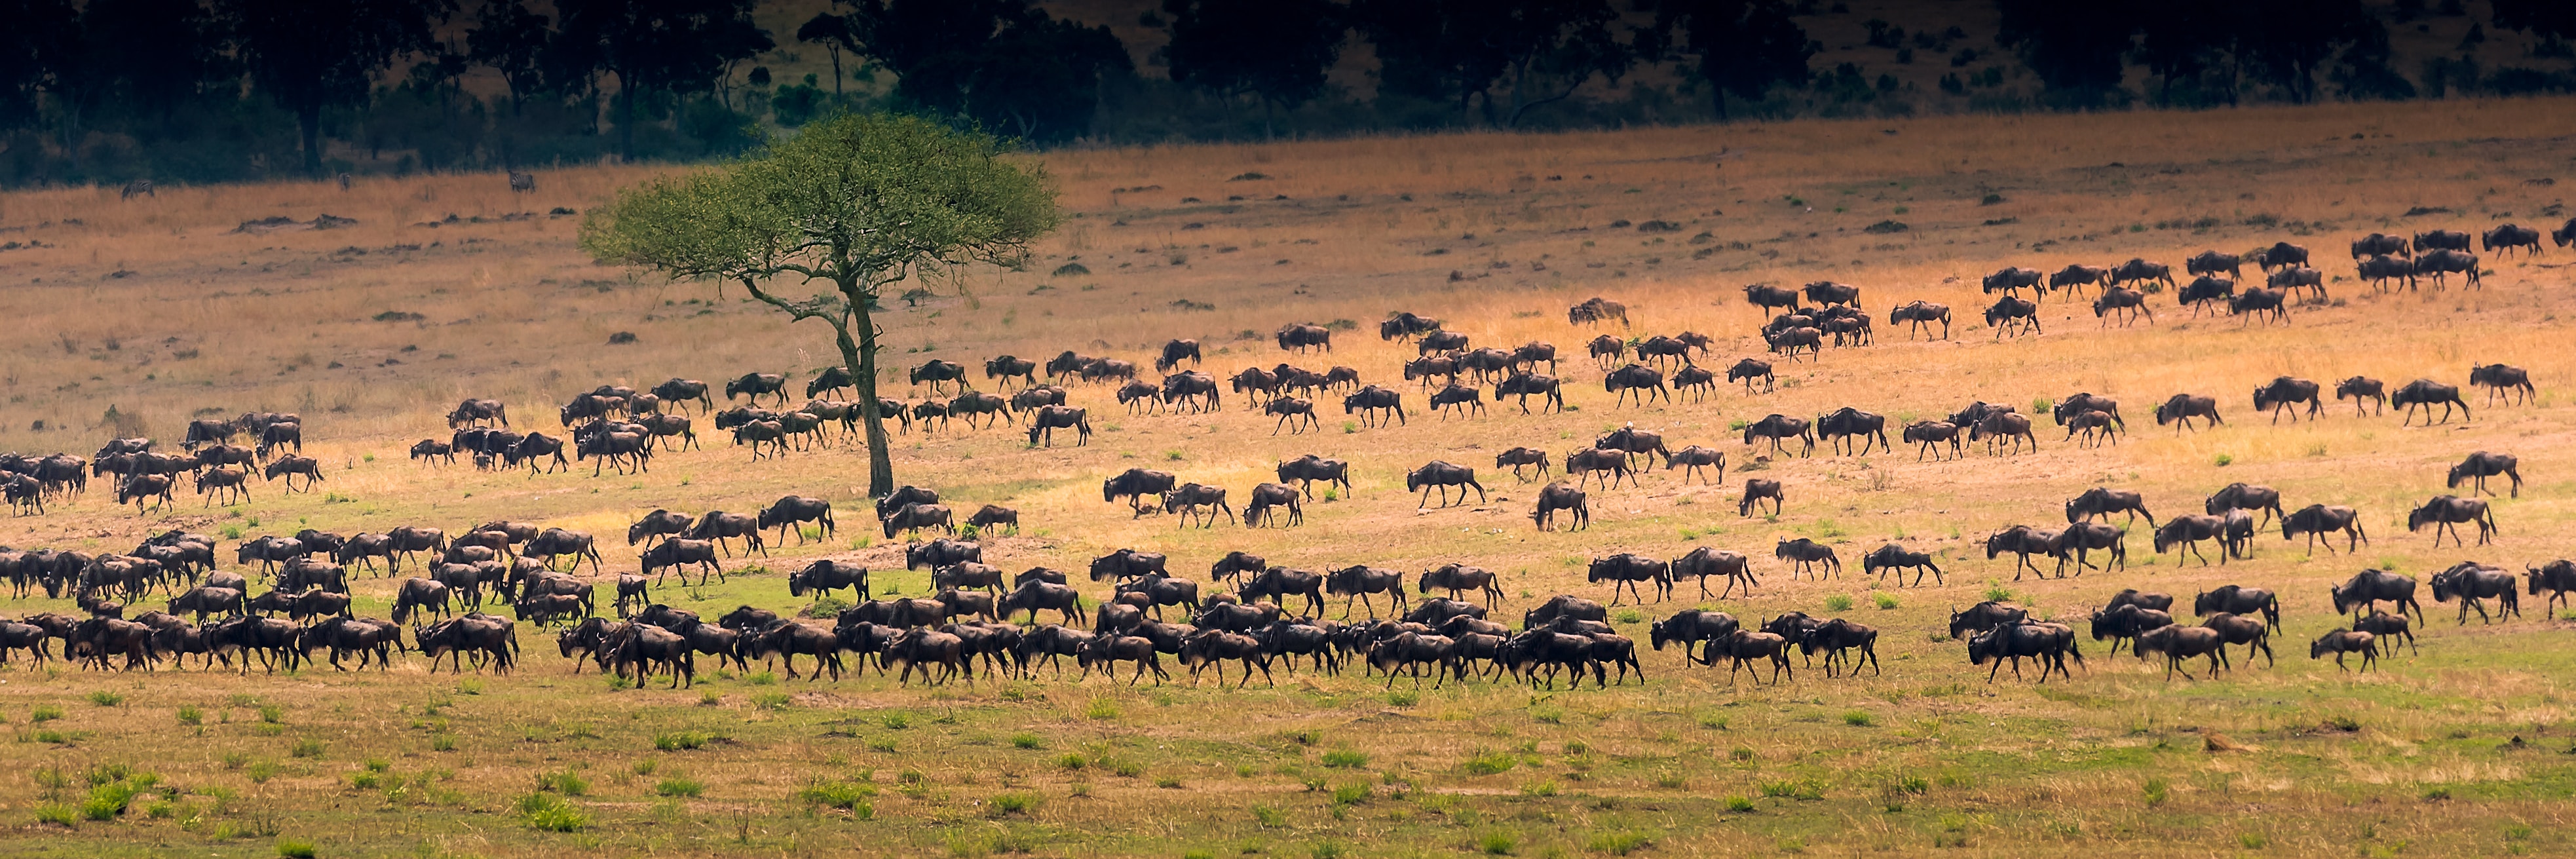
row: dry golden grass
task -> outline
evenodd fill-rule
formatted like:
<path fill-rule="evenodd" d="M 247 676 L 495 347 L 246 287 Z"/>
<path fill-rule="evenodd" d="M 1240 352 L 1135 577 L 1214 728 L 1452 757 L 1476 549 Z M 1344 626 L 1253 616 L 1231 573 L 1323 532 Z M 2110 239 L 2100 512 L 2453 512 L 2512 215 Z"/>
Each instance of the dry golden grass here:
<path fill-rule="evenodd" d="M 1411 348 L 1379 343 L 1368 326 L 1395 309 L 1439 317 L 1483 345 L 1549 340 L 1573 355 L 1593 332 L 1564 325 L 1563 307 L 1596 293 L 1629 303 L 1636 333 L 1711 332 L 1719 365 L 1760 350 L 1742 283 L 1859 283 L 1870 311 L 1918 298 L 1954 307 L 1955 340 L 1923 343 L 1883 326 L 1877 345 L 1784 364 L 1778 393 L 1613 409 L 1587 361 L 1566 361 L 1571 414 L 1525 417 L 1506 405 L 1464 424 L 1417 412 L 1408 426 L 1278 437 L 1236 397 L 1218 415 L 1128 416 L 1098 386 L 1075 389 L 1101 432 L 1089 447 L 1028 450 L 1012 428 L 898 436 L 899 479 L 1021 509 L 1029 533 L 994 541 L 1000 564 L 1072 567 L 1119 545 L 1164 550 L 1189 571 L 1236 547 L 1299 566 L 1479 564 L 1505 573 L 1508 617 L 1553 592 L 1584 593 L 1582 559 L 1619 550 L 1672 556 L 1704 543 L 1757 556 L 1762 596 L 1713 604 L 1749 619 L 1855 599 L 1847 614 L 1881 628 L 1885 676 L 1753 687 L 1649 653 L 1650 686 L 1554 694 L 1483 685 L 1391 698 L 1355 675 L 1237 693 L 1035 681 L 908 691 L 873 676 L 817 686 L 710 677 L 713 705 L 686 691 L 610 691 L 529 636 L 525 672 L 461 682 L 408 665 L 382 677 L 0 672 L 6 770 L 70 772 L 70 788 L 0 779 L 0 823 L 28 827 L 39 805 L 79 802 L 87 765 L 129 762 L 190 790 L 170 818 L 20 829 L 16 841 L 64 854 L 267 849 L 263 830 L 323 841 L 329 853 L 885 853 L 1163 855 L 1192 851 L 1326 855 L 1616 852 L 1630 832 L 1656 853 L 2103 850 L 2128 854 L 2563 852 L 2567 646 L 2534 599 L 2518 623 L 2460 629 L 2438 605 L 2423 648 L 2360 678 L 2299 658 L 2298 646 L 2333 625 L 2323 586 L 2370 562 L 2421 575 L 2467 557 L 2512 567 L 2560 555 L 2570 536 L 2565 253 L 2497 262 L 2484 290 L 2375 295 L 2348 277 L 2284 328 L 2191 318 L 2158 296 L 2158 325 L 2102 331 L 2079 304 L 2046 304 L 2047 335 L 1998 343 L 1976 322 L 1978 274 L 2303 241 L 2331 274 L 2358 233 L 2542 222 L 2565 167 L 2564 100 L 2146 115 L 1827 122 L 1534 137 L 1487 135 L 1045 153 L 1075 216 L 1030 272 L 977 272 L 888 317 L 894 364 L 1077 350 L 1139 360 L 1168 336 L 1205 340 L 1212 374 L 1256 363 L 1347 364 L 1391 385 Z M 489 475 L 401 460 L 459 397 L 503 397 L 521 424 L 553 429 L 552 405 L 594 385 L 793 369 L 800 381 L 831 359 L 823 338 L 707 288 L 591 265 L 572 248 L 573 216 L 643 169 L 540 173 L 538 194 L 512 196 L 497 176 L 167 191 L 156 201 L 61 189 L 0 197 L 0 214 L 46 247 L 0 252 L 0 309 L 21 323 L 5 344 L 0 449 L 93 451 L 109 403 L 168 442 L 197 411 L 300 410 L 337 502 L 262 488 L 249 506 L 135 515 L 97 491 L 42 517 L 6 520 L 0 544 L 114 550 L 168 527 L 255 533 L 529 519 L 612 536 L 651 507 L 746 510 L 790 491 L 833 498 L 849 530 L 827 545 L 778 549 L 771 571 L 829 552 L 893 568 L 896 547 L 865 538 L 864 459 L 843 448 L 754 463 L 718 436 L 638 477 Z M 1736 518 L 1734 490 L 1652 473 L 1640 488 L 1595 492 L 1593 531 L 1537 534 L 1526 519 L 1531 489 L 1492 470 L 1490 454 L 1521 443 L 1563 453 L 1626 421 L 1748 460 L 1731 422 L 1854 405 L 1903 421 L 1983 399 L 2022 406 L 2079 391 L 2117 397 L 2137 431 L 2115 448 L 2079 449 L 2046 432 L 2039 454 L 1919 464 L 1905 453 L 1765 462 L 1790 493 L 1779 520 Z M 2075 618 L 2122 586 L 2189 594 L 2228 581 L 2276 588 L 2287 610 L 2280 665 L 2190 684 L 2096 649 L 2072 683 L 1987 687 L 1938 633 L 1945 609 L 2000 586 L 2044 614 Z M 2374 540 L 2355 560 L 2261 539 L 2251 562 L 2176 569 L 2133 534 L 2128 572 L 2023 583 L 1973 549 L 1995 527 L 2056 522 L 2062 500 L 2098 482 L 2140 489 L 2164 517 L 2235 479 L 2278 486 L 2288 502 L 2359 506 Z M 1355 463 L 1354 497 L 1313 505 L 1297 531 L 1184 530 L 1097 501 L 1097 480 L 1138 464 L 1244 492 L 1279 460 L 1312 450 Z M 2541 396 L 2430 430 L 2328 406 L 2324 421 L 2274 427 L 2251 412 L 2247 392 L 2275 375 L 2464 381 L 2470 363 L 2527 366 Z M 2401 524 L 2452 460 L 2479 448 L 2519 453 L 2531 486 L 2498 504 L 2498 545 L 2435 551 Z M 1932 590 L 1789 580 L 1766 550 L 1791 534 L 1833 542 L 1847 561 L 1889 539 L 1940 553 L 1950 583 Z M 1492 502 L 1423 513 L 1403 504 L 1402 472 L 1435 457 L 1479 467 Z M 510 810 L 540 772 L 583 773 L 588 832 L 530 832 Z M 2184 390 L 2219 396 L 2230 426 L 2182 436 L 2152 427 L 2153 403 Z M 667 601 L 719 612 L 739 602 L 794 608 L 775 574 L 757 572 Z M 873 822 L 796 800 L 809 780 L 874 776 Z M 1331 357 L 1282 357 L 1267 334 L 1285 322 L 1353 320 Z M 341 230 L 232 234 L 238 221 L 324 212 L 361 222 Z M 353 787 L 369 758 L 422 783 L 401 794 Z M 731 737 L 699 751 L 653 752 L 654 736 L 687 730 Z M 705 784 L 697 799 L 656 795 L 673 769 Z M 381 612 L 388 581 L 360 582 L 361 611 Z M 919 594 L 921 574 L 892 572 L 879 585 Z M 202 708 L 203 732 L 168 721 L 181 705 Z M 1033 811 L 1000 811 L 1002 793 L 1037 795 Z M 1326 765 L 1341 747 L 1368 754 L 1360 768 Z M 1677 222 L 1651 236 L 1612 222 Z"/>

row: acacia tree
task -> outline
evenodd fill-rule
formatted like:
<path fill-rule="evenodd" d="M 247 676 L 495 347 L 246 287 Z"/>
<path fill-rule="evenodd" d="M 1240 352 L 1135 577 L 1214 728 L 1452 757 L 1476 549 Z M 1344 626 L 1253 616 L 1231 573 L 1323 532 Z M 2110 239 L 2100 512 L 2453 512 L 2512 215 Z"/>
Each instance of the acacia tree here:
<path fill-rule="evenodd" d="M 928 278 L 978 263 L 1016 266 L 1025 259 L 1030 243 L 1054 229 L 1060 218 L 1048 178 L 1040 167 L 1015 163 L 996 139 L 909 116 L 844 115 L 809 125 L 794 139 L 773 144 L 764 154 L 712 170 L 652 180 L 620 191 L 615 201 L 590 213 L 581 229 L 581 245 L 600 261 L 655 268 L 675 278 L 739 282 L 753 297 L 798 321 L 817 320 L 830 326 L 845 366 L 852 368 L 868 437 L 871 495 L 884 496 L 895 488 L 877 392 L 877 357 L 883 332 L 873 319 L 885 290 L 909 279 Z"/>

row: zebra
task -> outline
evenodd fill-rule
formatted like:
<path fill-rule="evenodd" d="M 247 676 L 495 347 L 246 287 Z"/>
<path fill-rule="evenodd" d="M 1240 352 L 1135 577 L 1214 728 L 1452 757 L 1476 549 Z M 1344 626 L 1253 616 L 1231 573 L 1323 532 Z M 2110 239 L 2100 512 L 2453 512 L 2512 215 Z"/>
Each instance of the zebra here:
<path fill-rule="evenodd" d="M 151 196 L 157 198 L 157 194 L 151 181 L 144 179 L 138 179 L 125 184 L 120 191 L 120 200 L 129 200 L 137 196 Z"/>
<path fill-rule="evenodd" d="M 523 173 L 515 170 L 510 170 L 507 175 L 510 188 L 514 192 L 531 192 L 535 190 L 536 184 L 535 179 L 532 174 Z"/>

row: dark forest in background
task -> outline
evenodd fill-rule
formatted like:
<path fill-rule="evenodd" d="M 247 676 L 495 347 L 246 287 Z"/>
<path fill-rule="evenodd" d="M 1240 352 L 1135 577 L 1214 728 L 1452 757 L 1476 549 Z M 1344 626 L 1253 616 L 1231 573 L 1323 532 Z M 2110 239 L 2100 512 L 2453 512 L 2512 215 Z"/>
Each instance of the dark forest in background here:
<path fill-rule="evenodd" d="M 1983 0 L 1863 3 L 1775 0 L 1109 0 L 1047 4 L 1013 0 L 780 0 L 8 0 L 0 77 L 0 183 L 16 186 L 155 180 L 164 184 L 589 163 L 603 158 L 685 160 L 725 157 L 836 110 L 903 110 L 973 125 L 1038 146 L 1290 138 L 1477 128 L 1563 129 L 1781 118 L 2066 110 L 2197 109 L 2245 104 L 2516 95 L 2576 91 L 2576 3 L 2565 0 Z"/>

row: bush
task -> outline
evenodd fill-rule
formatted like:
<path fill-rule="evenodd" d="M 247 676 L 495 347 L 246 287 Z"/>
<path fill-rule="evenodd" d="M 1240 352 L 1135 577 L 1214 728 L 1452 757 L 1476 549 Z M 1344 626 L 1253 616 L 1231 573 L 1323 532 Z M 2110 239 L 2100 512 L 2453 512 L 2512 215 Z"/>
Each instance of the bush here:
<path fill-rule="evenodd" d="M 317 846 L 313 843 L 294 839 L 279 839 L 275 845 L 277 855 L 286 859 L 314 859 L 318 852 Z"/>
<path fill-rule="evenodd" d="M 1332 794 L 1332 802 L 1337 805 L 1353 805 L 1367 800 L 1371 794 L 1371 789 L 1366 783 L 1354 783 L 1335 788 Z"/>
<path fill-rule="evenodd" d="M 1511 834 L 1502 832 L 1491 832 L 1480 838 L 1478 849 L 1485 854 L 1502 856 L 1513 854 L 1518 846 L 1517 838 Z"/>
<path fill-rule="evenodd" d="M 72 807 L 61 805 L 47 805 L 36 808 L 37 821 L 41 824 L 52 824 L 68 828 L 75 826 L 78 818 L 77 813 Z"/>
<path fill-rule="evenodd" d="M 1848 611 L 1854 606 L 1854 599 L 1847 595 L 1834 595 L 1826 598 L 1825 605 L 1828 611 L 1837 613 Z"/>
<path fill-rule="evenodd" d="M 1852 710 L 1842 713 L 1842 720 L 1846 725 L 1854 727 L 1871 727 L 1874 723 L 1874 719 L 1869 713 L 1857 710 Z"/>
<path fill-rule="evenodd" d="M 1517 760 L 1506 752 L 1490 750 L 1476 752 L 1463 763 L 1463 768 L 1472 775 L 1490 775 L 1499 774 L 1510 770 L 1517 764 Z"/>
<path fill-rule="evenodd" d="M 1095 720 L 1113 720 L 1119 717 L 1120 712 L 1114 701 L 1104 698 L 1093 698 L 1086 707 L 1084 715 L 1088 718 Z"/>
<path fill-rule="evenodd" d="M 177 718 L 180 723 L 193 726 L 202 724 L 202 712 L 198 707 L 191 705 L 184 705 L 177 709 Z"/>
<path fill-rule="evenodd" d="M 63 718 L 63 712 L 60 707 L 52 705 L 40 705 L 31 709 L 29 718 L 30 722 L 39 724 Z"/>
<path fill-rule="evenodd" d="M 1326 767 L 1339 768 L 1356 768 L 1363 767 L 1369 762 L 1369 756 L 1364 753 L 1348 749 L 1337 749 L 1323 753 L 1321 761 Z"/>
<path fill-rule="evenodd" d="M 1015 792 L 995 795 L 989 803 L 991 813 L 997 816 L 1025 814 L 1034 810 L 1039 804 L 1039 799 L 1035 794 L 1023 792 Z"/>
<path fill-rule="evenodd" d="M 756 708 L 763 710 L 778 710 L 785 709 L 790 701 L 790 696 L 783 692 L 762 692 L 752 696 L 751 701 Z"/>
<path fill-rule="evenodd" d="M 1651 839 L 1641 833 L 1623 830 L 1593 834 L 1586 847 L 1593 852 L 1622 856 L 1631 854 L 1651 844 Z"/>
<path fill-rule="evenodd" d="M 537 792 L 522 797 L 516 804 L 517 812 L 529 827 L 541 831 L 569 833 L 581 831 L 589 825 L 590 818 L 564 799 L 549 793 Z"/>
<path fill-rule="evenodd" d="M 1728 796 L 1725 801 L 1726 808 L 1731 812 L 1742 813 L 1750 813 L 1756 810 L 1756 805 L 1752 799 L 1744 796 Z"/>
<path fill-rule="evenodd" d="M 867 804 L 865 800 L 875 795 L 875 787 L 870 784 L 847 781 L 828 781 L 813 784 L 799 791 L 796 796 L 800 800 L 810 804 L 856 811 Z"/>
<path fill-rule="evenodd" d="M 693 779 L 675 776 L 663 779 L 657 783 L 654 789 L 657 795 L 675 798 L 697 798 L 704 792 L 704 784 Z"/>
<path fill-rule="evenodd" d="M 1014 735 L 1011 741 L 1014 748 L 1026 750 L 1035 750 L 1043 747 L 1042 739 L 1033 733 L 1020 733 Z"/>
<path fill-rule="evenodd" d="M 1882 593 L 1875 595 L 1874 600 L 1877 607 L 1882 610 L 1894 610 L 1900 606 L 1899 600 L 1891 594 Z"/>
<path fill-rule="evenodd" d="M 87 697 L 93 704 L 103 707 L 112 707 L 121 704 L 124 699 L 122 695 L 106 690 L 98 690 L 90 693 Z"/>
<path fill-rule="evenodd" d="M 568 769 L 546 773 L 541 773 L 536 777 L 538 790 L 558 793 L 569 796 L 578 796 L 586 794 L 589 782 Z"/>
<path fill-rule="evenodd" d="M 693 732 L 658 733 L 654 740 L 656 749 L 664 751 L 694 750 L 700 748 L 711 739 L 706 735 Z"/>

